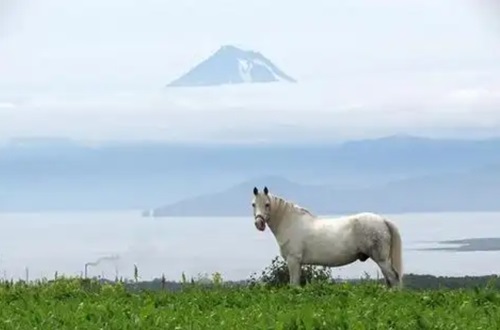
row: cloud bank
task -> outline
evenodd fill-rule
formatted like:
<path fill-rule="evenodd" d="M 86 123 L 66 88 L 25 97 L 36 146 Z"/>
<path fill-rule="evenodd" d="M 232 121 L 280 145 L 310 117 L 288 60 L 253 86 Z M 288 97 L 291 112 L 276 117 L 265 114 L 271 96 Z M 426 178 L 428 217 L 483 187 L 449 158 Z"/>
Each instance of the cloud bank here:
<path fill-rule="evenodd" d="M 333 84 L 317 84 L 238 86 L 231 86 L 215 88 L 173 88 L 145 93 L 85 94 L 59 94 L 35 96 L 16 103 L 0 102 L 0 139 L 5 140 L 18 137 L 62 137 L 90 141 L 123 140 L 160 140 L 182 142 L 191 141 L 222 142 L 265 141 L 269 142 L 332 141 L 404 133 L 432 136 L 489 136 L 500 131 L 500 84 L 486 87 L 434 86 L 427 90 L 406 84 L 402 89 L 396 81 L 383 87 L 365 82 L 358 91 L 350 86 L 337 86 Z"/>

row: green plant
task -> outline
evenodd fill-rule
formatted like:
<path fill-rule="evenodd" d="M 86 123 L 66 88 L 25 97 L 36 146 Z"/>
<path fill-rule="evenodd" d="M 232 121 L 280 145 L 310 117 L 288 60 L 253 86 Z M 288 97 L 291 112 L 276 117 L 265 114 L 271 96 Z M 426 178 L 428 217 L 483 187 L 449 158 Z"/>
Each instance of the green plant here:
<path fill-rule="evenodd" d="M 289 271 L 286 262 L 280 257 L 275 257 L 269 266 L 264 269 L 259 276 L 253 274 L 250 279 L 252 284 L 262 283 L 267 286 L 278 287 L 288 285 L 290 276 L 289 275 Z M 317 283 L 334 282 L 332 275 L 331 268 L 306 265 L 302 266 L 300 283 L 303 286 L 309 283 Z"/>

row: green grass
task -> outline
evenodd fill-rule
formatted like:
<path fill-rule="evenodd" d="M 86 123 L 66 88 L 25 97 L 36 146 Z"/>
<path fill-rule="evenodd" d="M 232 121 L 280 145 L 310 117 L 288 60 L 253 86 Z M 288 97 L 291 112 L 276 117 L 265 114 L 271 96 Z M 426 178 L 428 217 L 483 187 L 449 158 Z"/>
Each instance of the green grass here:
<path fill-rule="evenodd" d="M 392 291 L 375 284 L 316 284 L 298 288 L 269 289 L 262 287 L 245 287 L 231 288 L 220 286 L 209 289 L 196 286 L 187 286 L 179 292 L 160 291 L 132 292 L 122 284 L 100 284 L 79 279 L 59 279 L 55 281 L 34 284 L 16 283 L 0 283 L 0 329 L 121 329 L 330 329 L 500 329 L 500 292 L 493 289 L 414 291 L 410 290 Z"/>

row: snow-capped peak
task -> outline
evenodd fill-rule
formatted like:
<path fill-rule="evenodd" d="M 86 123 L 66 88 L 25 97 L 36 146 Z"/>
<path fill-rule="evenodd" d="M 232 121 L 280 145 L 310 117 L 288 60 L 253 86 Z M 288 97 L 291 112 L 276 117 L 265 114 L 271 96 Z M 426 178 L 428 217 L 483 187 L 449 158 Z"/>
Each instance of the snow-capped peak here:
<path fill-rule="evenodd" d="M 170 83 L 168 86 L 204 86 L 230 84 L 249 83 L 278 82 L 278 81 L 295 82 L 295 80 L 276 67 L 271 61 L 258 52 L 242 50 L 236 47 L 230 45 L 222 46 L 222 47 L 207 59 L 196 66 L 186 74 Z"/>

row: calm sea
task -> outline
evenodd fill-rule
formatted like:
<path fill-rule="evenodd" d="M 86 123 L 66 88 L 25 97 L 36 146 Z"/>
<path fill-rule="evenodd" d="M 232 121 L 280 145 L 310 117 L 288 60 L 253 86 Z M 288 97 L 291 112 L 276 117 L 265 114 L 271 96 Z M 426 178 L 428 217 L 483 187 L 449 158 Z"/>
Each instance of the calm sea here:
<path fill-rule="evenodd" d="M 58 274 L 83 275 L 85 264 L 105 257 L 98 265 L 88 267 L 88 275 L 112 278 L 116 275 L 131 278 L 136 263 L 141 279 L 150 279 L 164 274 L 169 280 L 180 280 L 182 272 L 189 276 L 219 272 L 227 279 L 246 279 L 252 273 L 261 271 L 279 253 L 276 243 L 270 231 L 262 233 L 255 230 L 251 217 L 235 218 L 142 218 L 139 211 L 124 211 L 120 212 L 36 213 L 0 213 L 0 278 L 25 278 L 27 268 L 29 279 L 44 277 L 52 278 L 57 270 Z M 435 242 L 441 240 L 500 236 L 500 213 L 441 213 L 437 214 L 413 214 L 391 215 L 390 217 L 400 228 L 404 243 L 404 262 L 405 272 L 422 273 L 441 275 L 476 275 L 500 273 L 500 252 L 471 252 L 417 251 L 416 248 L 439 246 Z M 377 277 L 378 268 L 372 261 L 366 261 L 334 269 L 334 275 L 346 278 L 361 277 L 365 272 L 372 276 Z"/>

